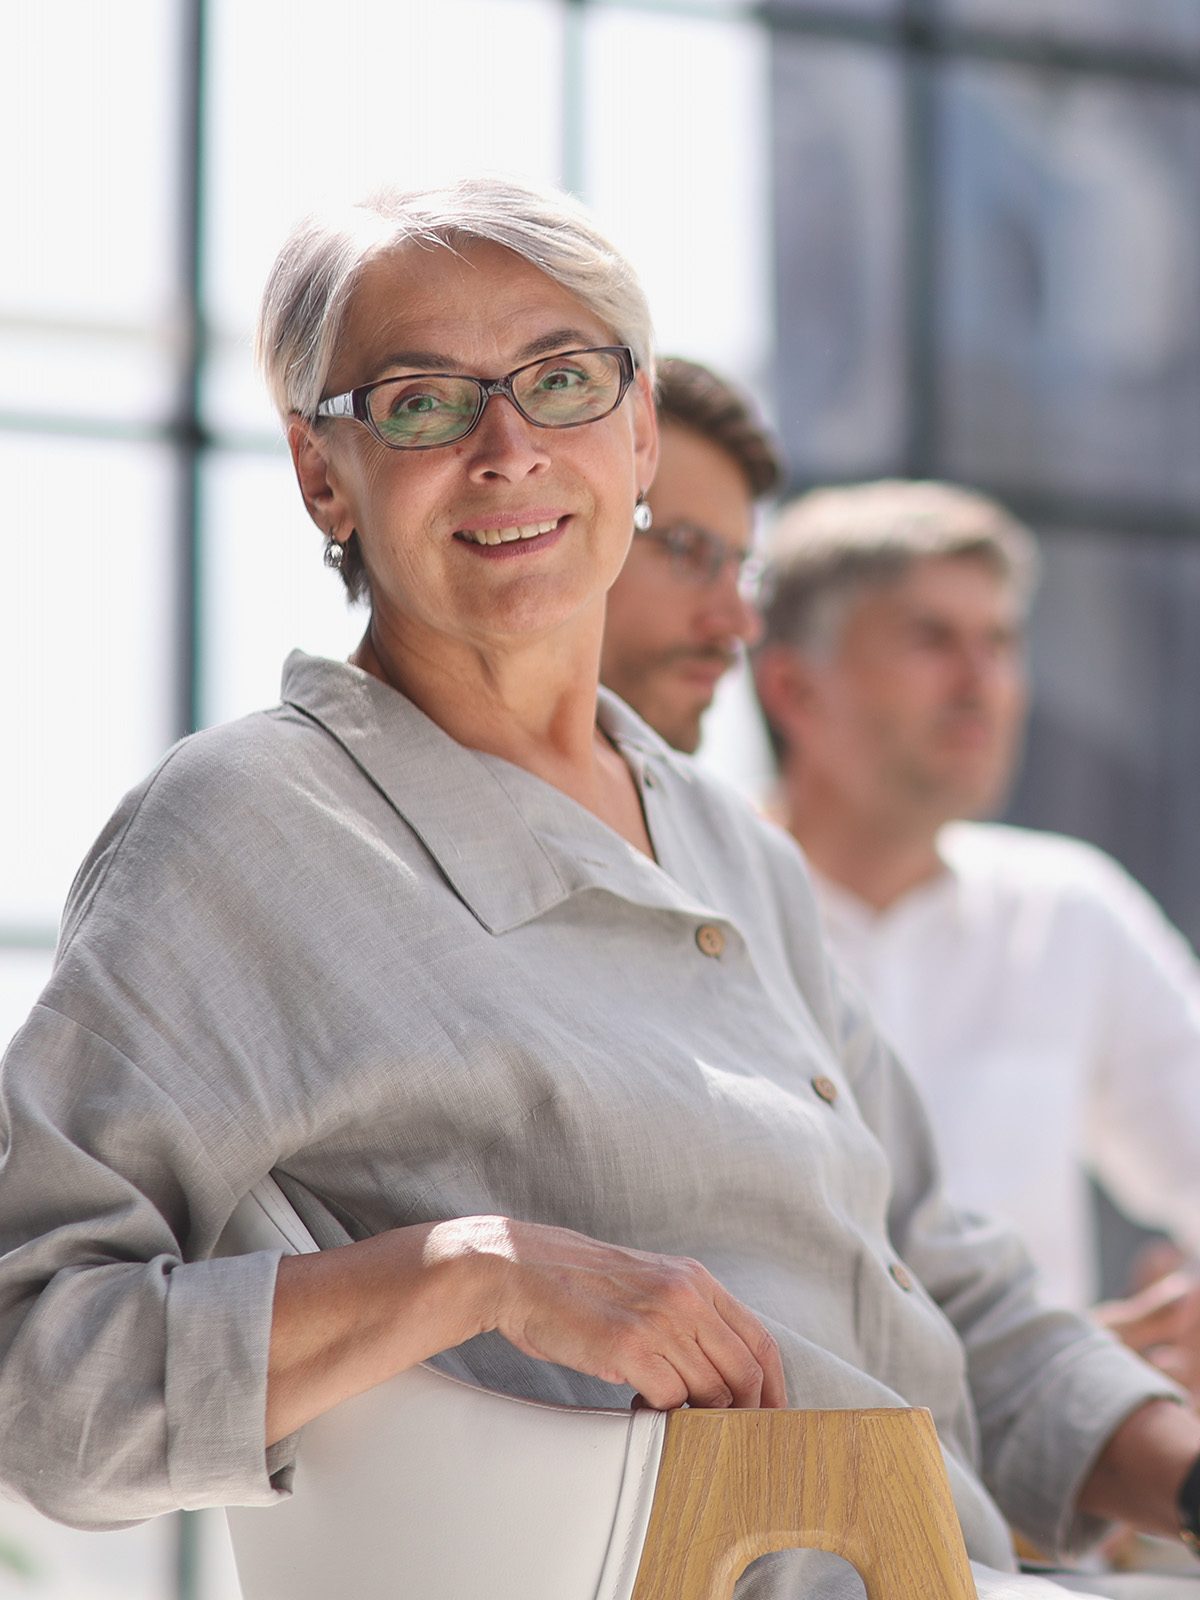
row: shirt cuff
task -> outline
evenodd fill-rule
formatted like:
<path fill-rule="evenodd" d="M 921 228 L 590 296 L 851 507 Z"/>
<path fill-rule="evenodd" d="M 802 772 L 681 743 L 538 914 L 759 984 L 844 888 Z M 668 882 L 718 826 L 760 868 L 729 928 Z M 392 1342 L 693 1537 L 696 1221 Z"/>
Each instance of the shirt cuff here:
<path fill-rule="evenodd" d="M 286 1497 L 290 1490 L 291 1466 L 298 1434 L 278 1443 L 268 1455 L 265 1439 L 266 1392 L 275 1282 L 281 1251 L 260 1252 L 179 1265 L 170 1276 L 167 1300 L 168 1323 L 166 1389 L 168 1471 L 176 1503 L 186 1509 L 226 1505 L 264 1505 Z"/>
<path fill-rule="evenodd" d="M 994 1468 L 994 1492 L 1013 1524 L 1040 1549 L 1058 1556 L 1072 1556 L 1092 1546 L 1110 1530 L 1110 1522 L 1076 1510 L 1077 1499 L 1101 1451 L 1123 1421 L 1142 1405 L 1158 1398 L 1187 1403 L 1183 1391 L 1105 1334 L 1098 1332 L 1090 1339 L 1061 1352 L 1047 1366 L 1032 1402 L 1024 1406 L 1008 1432 Z"/>

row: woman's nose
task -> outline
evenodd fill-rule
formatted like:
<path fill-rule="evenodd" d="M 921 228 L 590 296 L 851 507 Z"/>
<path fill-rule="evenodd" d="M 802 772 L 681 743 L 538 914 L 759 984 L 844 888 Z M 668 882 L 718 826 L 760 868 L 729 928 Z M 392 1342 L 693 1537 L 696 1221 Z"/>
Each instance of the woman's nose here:
<path fill-rule="evenodd" d="M 483 476 L 498 476 L 510 479 L 520 478 L 549 461 L 547 431 L 531 424 L 505 395 L 492 395 L 487 400 L 477 426 L 463 443 L 470 453 L 472 473 Z"/>

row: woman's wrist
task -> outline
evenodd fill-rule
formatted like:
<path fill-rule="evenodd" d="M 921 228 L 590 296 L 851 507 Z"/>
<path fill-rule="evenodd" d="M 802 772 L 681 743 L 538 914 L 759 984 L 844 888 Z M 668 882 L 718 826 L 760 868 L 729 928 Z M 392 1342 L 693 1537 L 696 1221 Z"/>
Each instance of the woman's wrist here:
<path fill-rule="evenodd" d="M 460 1336 L 447 1341 L 443 1349 L 500 1326 L 501 1311 L 513 1256 L 510 1220 L 496 1215 L 449 1219 L 432 1225 L 422 1253 L 422 1264 L 427 1270 L 429 1287 L 442 1306 L 443 1315 Z"/>

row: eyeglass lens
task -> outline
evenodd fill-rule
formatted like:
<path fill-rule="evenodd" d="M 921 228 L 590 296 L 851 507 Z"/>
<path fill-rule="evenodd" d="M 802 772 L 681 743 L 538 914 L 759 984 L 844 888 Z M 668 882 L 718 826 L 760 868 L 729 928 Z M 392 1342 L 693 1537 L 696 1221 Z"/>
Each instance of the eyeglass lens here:
<path fill-rule="evenodd" d="M 749 554 L 731 549 L 717 536 L 704 529 L 684 522 L 659 530 L 653 530 L 651 537 L 657 537 L 668 551 L 673 569 L 678 576 L 692 583 L 704 585 L 715 582 L 727 565 L 731 564 L 737 569 L 738 586 L 743 593 L 751 592 L 758 586 L 759 562 Z"/>
<path fill-rule="evenodd" d="M 487 394 L 480 381 L 466 376 L 417 374 L 386 381 L 372 388 L 366 401 L 371 424 L 383 441 L 397 447 L 425 447 L 454 442 L 470 431 L 481 411 Z M 599 418 L 616 406 L 624 375 L 620 357 L 610 352 L 595 350 L 559 355 L 528 365 L 509 375 L 512 397 L 524 417 L 543 428 L 568 427 Z"/>

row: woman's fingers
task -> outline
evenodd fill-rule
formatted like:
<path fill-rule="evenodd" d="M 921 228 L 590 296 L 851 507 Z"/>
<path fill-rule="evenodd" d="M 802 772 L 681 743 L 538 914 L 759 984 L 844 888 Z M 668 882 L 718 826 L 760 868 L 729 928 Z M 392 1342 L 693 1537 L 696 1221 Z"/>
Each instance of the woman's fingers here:
<path fill-rule="evenodd" d="M 787 1403 L 786 1387 L 781 1359 L 777 1342 L 755 1315 L 723 1289 L 719 1289 L 718 1308 L 731 1328 L 739 1335 L 753 1360 L 757 1373 L 757 1398 L 753 1400 L 735 1400 L 735 1403 L 770 1408 L 786 1407 Z"/>
<path fill-rule="evenodd" d="M 700 1263 L 612 1246 L 564 1230 L 528 1224 L 511 1225 L 507 1283 L 494 1326 L 526 1353 L 634 1387 L 651 1406 L 666 1409 L 686 1403 L 708 1407 L 784 1405 L 783 1371 L 775 1341 L 750 1310 L 726 1292 Z"/>
<path fill-rule="evenodd" d="M 668 1360 L 685 1384 L 689 1404 L 707 1407 L 757 1407 L 762 1404 L 765 1356 L 779 1362 L 775 1343 L 751 1311 L 731 1296 L 698 1262 L 682 1259 L 672 1261 L 669 1281 L 664 1285 L 662 1304 L 648 1311 L 644 1337 L 661 1342 L 656 1350 Z"/>

